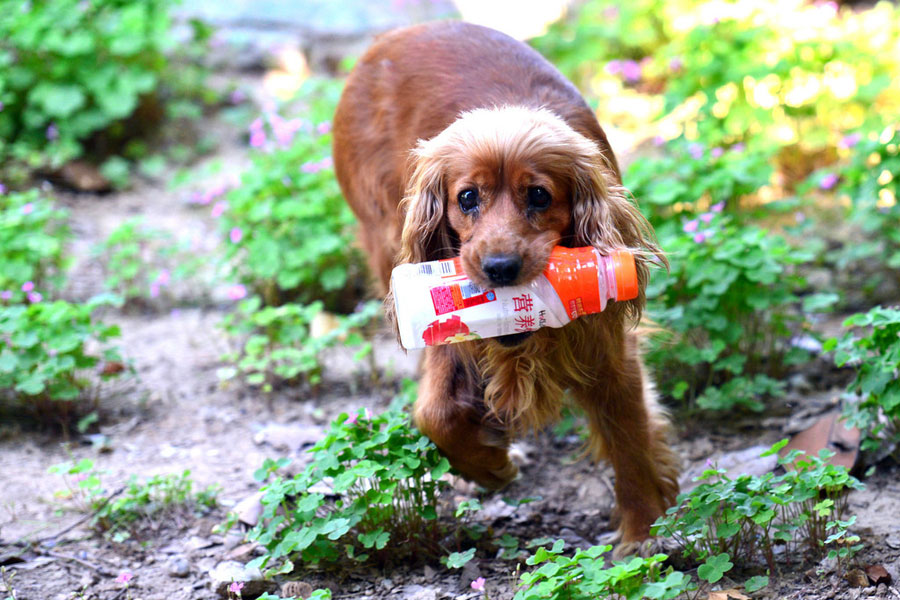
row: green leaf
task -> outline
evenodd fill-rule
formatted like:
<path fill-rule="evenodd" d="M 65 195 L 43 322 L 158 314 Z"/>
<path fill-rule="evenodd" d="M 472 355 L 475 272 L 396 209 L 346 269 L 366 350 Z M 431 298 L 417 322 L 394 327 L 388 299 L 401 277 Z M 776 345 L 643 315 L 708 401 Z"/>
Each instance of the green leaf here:
<path fill-rule="evenodd" d="M 449 568 L 453 569 L 457 569 L 462 567 L 474 558 L 476 548 L 472 548 L 463 552 L 453 552 L 448 556 L 440 558 L 442 563 Z"/>

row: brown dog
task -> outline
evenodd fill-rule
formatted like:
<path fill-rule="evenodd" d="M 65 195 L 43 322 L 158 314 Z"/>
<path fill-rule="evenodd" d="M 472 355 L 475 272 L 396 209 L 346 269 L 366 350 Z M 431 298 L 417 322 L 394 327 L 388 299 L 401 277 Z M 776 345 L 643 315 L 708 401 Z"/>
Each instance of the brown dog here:
<path fill-rule="evenodd" d="M 611 462 L 616 474 L 615 491 L 621 518 L 619 556 L 628 554 L 649 536 L 649 527 L 677 495 L 677 458 L 664 440 L 668 424 L 642 366 L 636 335 L 628 330 L 641 318 L 649 264 L 662 259 L 646 220 L 626 196 L 615 157 L 596 118 L 573 85 L 534 50 L 496 31 L 464 23 L 442 22 L 395 31 L 380 37 L 358 63 L 347 83 L 334 119 L 334 161 L 341 188 L 360 221 L 360 239 L 385 293 L 395 264 L 461 256 L 467 276 L 486 287 L 525 284 L 543 271 L 553 246 L 593 246 L 605 254 L 618 247 L 636 251 L 641 295 L 635 300 L 611 304 L 603 313 L 581 317 L 565 327 L 426 349 L 415 421 L 463 475 L 492 490 L 510 482 L 518 472 L 506 453 L 513 435 L 542 427 L 559 415 L 565 389 L 582 406 L 589 421 L 593 454 Z"/>

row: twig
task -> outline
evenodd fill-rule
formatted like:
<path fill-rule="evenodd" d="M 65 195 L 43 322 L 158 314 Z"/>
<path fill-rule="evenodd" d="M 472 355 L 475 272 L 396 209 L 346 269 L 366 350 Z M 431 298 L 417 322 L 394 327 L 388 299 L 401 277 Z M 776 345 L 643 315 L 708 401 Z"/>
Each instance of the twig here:
<path fill-rule="evenodd" d="M 20 540 L 12 543 L 12 545 L 16 545 L 22 547 L 27 547 L 55 539 L 72 530 L 95 516 L 100 511 L 114 498 L 119 495 L 124 491 L 125 487 L 120 488 L 104 499 L 98 507 L 61 530 L 51 535 L 39 538 L 29 541 L 24 541 Z"/>
<path fill-rule="evenodd" d="M 63 554 L 48 550 L 40 550 L 39 552 L 48 556 L 65 560 L 69 560 L 77 563 L 106 577 L 115 577 L 116 574 L 103 568 L 76 557 Z"/>

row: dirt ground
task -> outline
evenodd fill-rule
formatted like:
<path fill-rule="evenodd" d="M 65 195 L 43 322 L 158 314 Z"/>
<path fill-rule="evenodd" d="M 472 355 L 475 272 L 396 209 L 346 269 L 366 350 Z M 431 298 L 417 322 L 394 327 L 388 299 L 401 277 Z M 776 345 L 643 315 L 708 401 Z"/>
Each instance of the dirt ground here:
<path fill-rule="evenodd" d="M 386 331 L 376 340 L 375 353 L 381 375 L 377 386 L 346 352 L 334 352 L 326 363 L 325 381 L 318 389 L 300 388 L 279 391 L 269 396 L 235 385 L 223 388 L 215 374 L 228 343 L 216 325 L 230 305 L 215 285 L 209 295 L 182 288 L 173 305 L 160 309 L 113 311 L 105 318 L 122 325 L 121 349 L 136 367 L 137 379 L 127 383 L 110 383 L 101 390 L 99 432 L 109 439 L 99 450 L 86 437 L 38 431 L 18 419 L 0 423 L 0 565 L 7 565 L 0 595 L 18 600 L 112 599 L 179 600 L 217 598 L 208 571 L 229 558 L 246 563 L 254 554 L 235 537 L 212 532 L 230 508 L 259 489 L 252 475 L 266 457 L 300 456 L 332 418 L 343 412 L 364 406 L 376 412 L 386 408 L 402 378 L 415 376 L 417 356 L 402 354 Z M 580 459 L 580 438 L 572 431 L 560 434 L 549 431 L 519 446 L 525 459 L 521 478 L 501 493 L 481 496 L 485 509 L 476 517 L 498 538 L 506 532 L 524 542 L 537 537 L 564 538 L 570 546 L 596 544 L 609 533 L 612 508 L 611 471 Z M 83 523 L 57 536 L 85 515 L 53 494 L 64 487 L 61 477 L 46 473 L 51 464 L 90 457 L 103 472 L 106 489 L 116 489 L 132 475 L 145 476 L 189 470 L 199 487 L 220 484 L 220 507 L 205 515 L 180 514 L 149 525 L 139 536 L 118 544 L 93 534 Z M 850 508 L 865 546 L 858 558 L 860 566 L 881 565 L 894 577 L 891 585 L 853 589 L 829 563 L 790 565 L 765 589 L 752 595 L 758 598 L 900 598 L 900 468 L 882 463 L 865 481 L 867 489 L 851 494 Z M 754 446 L 768 446 L 834 406 L 839 380 L 822 359 L 791 380 L 786 397 L 767 415 L 706 421 L 677 419 L 676 447 L 684 461 L 686 479 L 711 460 L 753 467 Z M 56 194 L 71 211 L 76 242 L 73 298 L 99 291 L 100 273 L 88 250 L 126 218 L 138 215 L 184 239 L 195 239 L 199 251 L 211 251 L 216 244 L 215 223 L 207 208 L 189 204 L 187 190 L 170 190 L 161 182 L 140 182 L 131 191 L 104 196 Z M 510 599 L 515 591 L 517 563 L 492 556 L 483 548 L 465 569 L 452 572 L 439 564 L 329 573 L 298 568 L 294 575 L 317 587 L 331 587 L 335 598 L 408 598 L 418 600 L 479 597 L 468 584 L 483 575 L 491 599 Z M 230 170 L 239 169 L 247 157 L 238 131 L 221 129 L 219 154 Z M 739 586 L 750 573 L 734 573 L 719 584 L 723 588 Z M 539 500 L 513 508 L 502 499 L 540 496 Z M 135 574 L 128 587 L 114 580 L 125 570 Z M 476 493 L 462 484 L 455 491 L 458 498 Z"/>

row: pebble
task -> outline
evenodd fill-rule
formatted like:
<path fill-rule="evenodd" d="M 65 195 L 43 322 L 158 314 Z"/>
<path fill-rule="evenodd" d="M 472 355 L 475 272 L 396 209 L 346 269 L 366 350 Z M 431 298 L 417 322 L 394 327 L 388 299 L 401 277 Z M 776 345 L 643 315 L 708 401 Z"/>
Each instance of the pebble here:
<path fill-rule="evenodd" d="M 190 564 L 185 557 L 177 555 L 170 559 L 167 565 L 167 571 L 170 576 L 181 578 L 186 577 L 190 574 L 191 570 Z"/>
<path fill-rule="evenodd" d="M 209 572 L 211 589 L 221 596 L 227 598 L 229 593 L 228 588 L 232 582 L 243 582 L 242 597 L 256 597 L 268 592 L 274 592 L 278 589 L 278 585 L 272 581 L 264 580 L 259 569 L 248 569 L 243 564 L 236 561 L 226 561 L 219 564 Z"/>
<path fill-rule="evenodd" d="M 462 568 L 459 581 L 459 588 L 465 590 L 470 590 L 470 584 L 481 575 L 480 569 L 475 561 L 473 560 L 465 564 Z"/>

